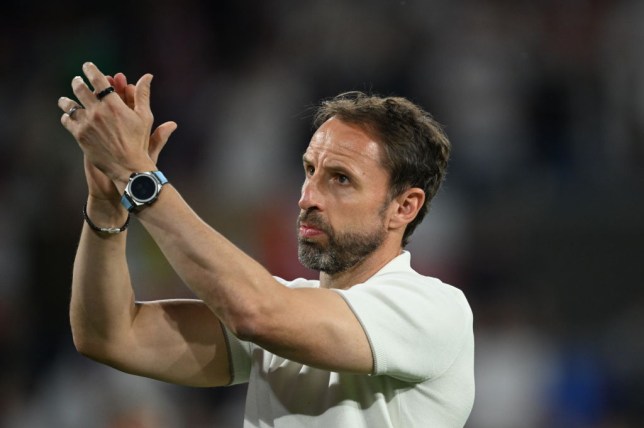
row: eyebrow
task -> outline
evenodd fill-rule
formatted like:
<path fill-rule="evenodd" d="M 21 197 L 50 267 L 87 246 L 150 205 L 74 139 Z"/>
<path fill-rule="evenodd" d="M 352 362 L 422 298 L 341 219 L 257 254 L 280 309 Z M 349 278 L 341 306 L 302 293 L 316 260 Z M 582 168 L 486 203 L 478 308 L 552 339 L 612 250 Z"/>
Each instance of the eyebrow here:
<path fill-rule="evenodd" d="M 345 175 L 355 180 L 360 178 L 360 174 L 355 171 L 349 167 L 343 164 L 339 163 L 332 162 L 329 164 L 325 165 L 325 169 L 331 172 L 340 174 Z M 312 164 L 303 157 L 304 165 L 306 166 Z"/>

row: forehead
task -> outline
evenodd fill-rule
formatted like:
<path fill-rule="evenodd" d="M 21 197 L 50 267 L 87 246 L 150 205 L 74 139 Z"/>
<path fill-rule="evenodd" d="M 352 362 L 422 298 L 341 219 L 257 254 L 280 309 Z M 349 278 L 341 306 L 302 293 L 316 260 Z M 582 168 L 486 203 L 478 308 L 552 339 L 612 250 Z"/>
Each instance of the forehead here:
<path fill-rule="evenodd" d="M 331 118 L 321 125 L 312 137 L 308 147 L 304 155 L 305 160 L 309 161 L 320 160 L 336 160 L 373 166 L 381 166 L 382 147 L 372 136 L 359 126 L 342 121 L 336 118 Z"/>

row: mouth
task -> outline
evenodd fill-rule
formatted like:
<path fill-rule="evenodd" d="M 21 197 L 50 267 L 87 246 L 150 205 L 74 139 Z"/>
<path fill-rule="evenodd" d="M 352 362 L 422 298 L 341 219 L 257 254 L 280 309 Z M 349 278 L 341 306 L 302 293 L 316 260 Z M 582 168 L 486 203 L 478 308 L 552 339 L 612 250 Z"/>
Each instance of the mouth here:
<path fill-rule="evenodd" d="M 320 235 L 324 234 L 324 231 L 314 226 L 304 223 L 300 223 L 299 228 L 299 237 L 302 238 L 313 238 Z"/>

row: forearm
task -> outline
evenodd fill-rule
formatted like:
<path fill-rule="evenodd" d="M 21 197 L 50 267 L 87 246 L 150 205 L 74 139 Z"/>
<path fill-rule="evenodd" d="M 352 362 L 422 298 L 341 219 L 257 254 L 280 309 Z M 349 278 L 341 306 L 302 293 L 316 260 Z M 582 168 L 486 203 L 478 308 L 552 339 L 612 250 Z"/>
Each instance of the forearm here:
<path fill-rule="evenodd" d="M 127 231 L 114 235 L 102 234 L 92 230 L 84 223 L 74 265 L 70 310 L 70 319 L 74 341 L 78 349 L 83 353 L 92 352 L 116 339 L 127 330 L 133 319 L 135 310 L 134 295 L 131 285 L 125 253 Z M 88 202 L 87 211 L 94 224 L 104 226 L 123 225 L 127 215 L 123 209 L 111 203 L 90 198 Z"/>
<path fill-rule="evenodd" d="M 317 288 L 292 289 L 282 285 L 260 264 L 247 255 L 202 221 L 189 207 L 172 186 L 166 186 L 155 204 L 142 210 L 138 215 L 141 222 L 152 236 L 182 279 L 221 321 L 239 338 L 255 343 L 267 350 L 288 359 L 324 369 L 357 373 L 371 373 L 373 366 L 371 348 L 362 327 L 342 298 L 337 293 Z"/>
<path fill-rule="evenodd" d="M 243 329 L 246 322 L 253 323 L 250 317 L 261 312 L 263 307 L 268 307 L 278 292 L 283 289 L 264 267 L 239 249 L 197 216 L 173 187 L 168 185 L 164 189 L 156 203 L 151 207 L 143 209 L 138 215 L 140 221 L 151 235 L 175 270 L 192 291 L 232 330 Z"/>

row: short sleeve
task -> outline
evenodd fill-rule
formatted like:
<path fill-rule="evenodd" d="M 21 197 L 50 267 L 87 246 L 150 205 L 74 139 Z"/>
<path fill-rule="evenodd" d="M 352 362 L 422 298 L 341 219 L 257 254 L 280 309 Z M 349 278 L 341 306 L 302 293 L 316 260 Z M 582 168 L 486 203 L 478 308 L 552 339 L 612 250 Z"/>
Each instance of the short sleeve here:
<path fill-rule="evenodd" d="M 345 300 L 358 319 L 365 331 L 371 346 L 374 359 L 374 375 L 388 375 L 404 381 L 422 381 L 438 377 L 449 368 L 463 350 L 467 341 L 473 341 L 471 309 L 461 291 L 436 279 L 422 276 L 411 271 L 380 274 L 366 282 L 355 286 L 347 290 L 337 290 Z"/>
<path fill-rule="evenodd" d="M 260 348 L 250 342 L 244 341 L 235 336 L 234 333 L 222 324 L 228 351 L 230 371 L 230 385 L 245 383 L 249 380 L 253 363 L 253 352 Z M 287 281 L 281 278 L 275 276 L 274 278 L 281 284 L 287 287 L 294 288 L 314 288 L 319 286 L 319 281 L 309 280 L 299 278 L 292 281 Z"/>
<path fill-rule="evenodd" d="M 222 325 L 225 337 L 228 353 L 230 376 L 230 380 L 229 385 L 239 384 L 248 382 L 250 376 L 251 366 L 251 353 L 252 351 L 250 342 L 243 341 L 236 337 L 229 329 Z"/>

